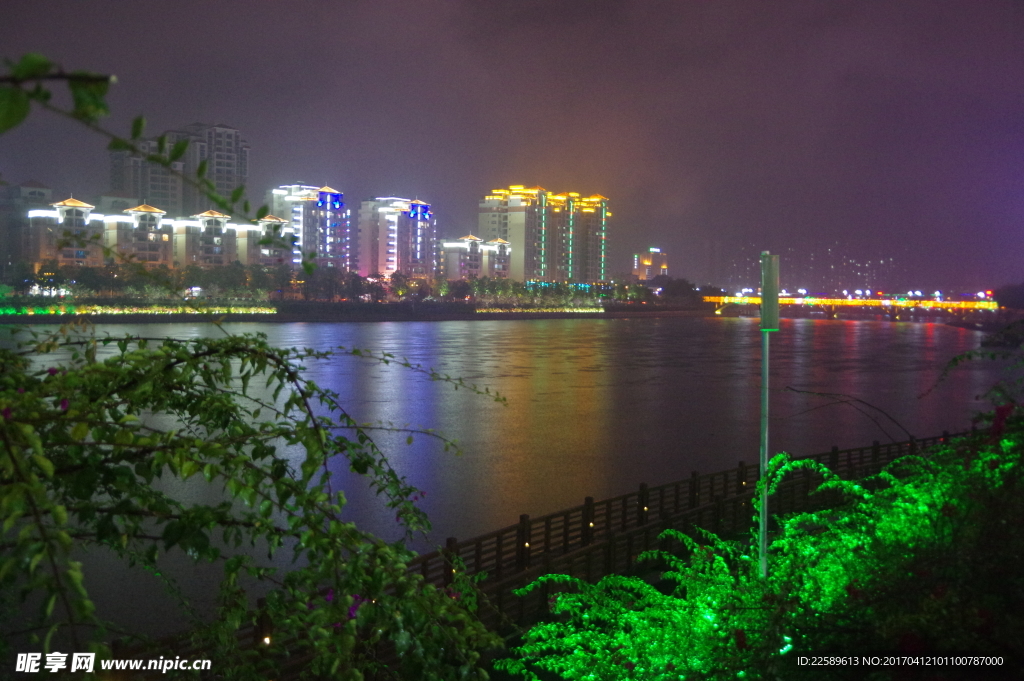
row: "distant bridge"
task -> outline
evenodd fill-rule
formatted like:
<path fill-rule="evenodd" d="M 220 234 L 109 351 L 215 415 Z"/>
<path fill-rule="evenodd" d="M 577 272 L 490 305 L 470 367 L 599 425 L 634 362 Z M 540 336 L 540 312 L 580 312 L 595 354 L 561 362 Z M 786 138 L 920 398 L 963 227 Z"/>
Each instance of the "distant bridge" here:
<path fill-rule="evenodd" d="M 976 301 L 942 301 L 921 299 L 837 298 L 805 297 L 780 297 L 778 302 L 782 305 L 820 308 L 828 318 L 834 318 L 839 308 L 881 308 L 877 311 L 897 320 L 900 313 L 910 309 L 931 310 L 941 310 L 958 316 L 977 311 L 995 311 L 999 309 L 998 303 L 990 300 Z M 731 305 L 761 305 L 761 296 L 706 296 L 703 301 L 717 304 L 716 314 L 720 314 L 722 310 Z"/>

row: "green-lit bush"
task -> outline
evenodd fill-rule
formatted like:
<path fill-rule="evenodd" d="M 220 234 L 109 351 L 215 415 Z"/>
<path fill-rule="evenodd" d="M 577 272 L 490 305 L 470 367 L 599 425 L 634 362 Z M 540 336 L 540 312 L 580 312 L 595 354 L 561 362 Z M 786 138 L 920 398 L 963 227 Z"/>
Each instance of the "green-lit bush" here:
<path fill-rule="evenodd" d="M 535 671 L 555 672 L 567 679 L 748 679 L 887 678 L 897 668 L 851 666 L 822 668 L 798 664 L 798 658 L 825 655 L 861 656 L 888 653 L 913 656 L 959 653 L 1004 658 L 1000 672 L 1013 677 L 1024 658 L 1024 573 L 1021 569 L 1024 508 L 1020 461 L 1024 452 L 1024 426 L 1016 422 L 1002 436 L 955 441 L 923 456 L 897 460 L 876 477 L 856 483 L 841 480 L 811 462 L 791 462 L 783 455 L 774 460 L 773 487 L 795 468 L 813 466 L 826 477 L 820 489 L 838 490 L 847 501 L 827 510 L 783 517 L 769 549 L 770 577 L 760 580 L 755 543 L 727 542 L 708 534 L 705 546 L 675 531 L 662 535 L 682 542 L 682 556 L 656 551 L 645 556 L 666 566 L 662 582 L 652 584 L 638 578 L 614 576 L 592 586 L 566 576 L 548 575 L 526 589 L 552 583 L 573 588 L 552 600 L 551 617 L 528 631 L 516 657 L 498 665 L 532 679 Z"/>

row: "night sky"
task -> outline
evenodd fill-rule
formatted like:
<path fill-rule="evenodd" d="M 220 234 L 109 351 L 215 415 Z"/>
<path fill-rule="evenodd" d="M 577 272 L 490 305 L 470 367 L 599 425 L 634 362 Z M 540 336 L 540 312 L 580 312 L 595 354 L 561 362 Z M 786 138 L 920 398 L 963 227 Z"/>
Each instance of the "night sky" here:
<path fill-rule="evenodd" d="M 722 276 L 708 254 L 823 247 L 838 242 L 860 259 L 898 253 L 921 287 L 981 289 L 1024 280 L 1024 2 L 1005 0 L 853 0 L 753 2 L 749 0 L 474 0 L 192 1 L 4 0 L 0 9 L 0 52 L 9 59 L 37 50 L 70 68 L 117 74 L 107 127 L 125 133 L 132 117 L 144 113 L 152 133 L 198 121 L 236 126 L 251 144 L 250 194 L 258 204 L 267 188 L 286 183 L 329 184 L 344 192 L 349 205 L 379 194 L 418 197 L 433 203 L 442 234 L 453 237 L 476 231 L 476 201 L 490 189 L 515 184 L 609 196 L 614 214 L 611 230 L 611 272 L 629 271 L 633 251 L 657 245 L 669 252 L 672 275 L 703 281 Z M 102 141 L 51 115 L 38 113 L 19 129 L 0 138 L 0 172 L 7 183 L 34 179 L 87 200 L 108 188 L 109 165 Z"/>

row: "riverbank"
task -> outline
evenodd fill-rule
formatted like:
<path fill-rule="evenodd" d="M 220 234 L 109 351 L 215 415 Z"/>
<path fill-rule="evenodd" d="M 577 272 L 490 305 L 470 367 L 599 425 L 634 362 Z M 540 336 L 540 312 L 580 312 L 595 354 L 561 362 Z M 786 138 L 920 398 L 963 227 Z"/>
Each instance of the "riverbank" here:
<path fill-rule="evenodd" d="M 99 324 L 193 323 L 216 320 L 225 322 L 280 323 L 398 322 L 551 319 L 598 319 L 676 317 L 713 317 L 713 310 L 664 308 L 636 309 L 611 309 L 599 312 L 535 311 L 531 310 L 487 312 L 469 309 L 436 308 L 431 306 L 405 305 L 387 305 L 338 307 L 327 304 L 293 305 L 284 304 L 276 313 L 126 313 L 110 314 L 96 313 L 85 315 L 63 314 L 33 314 L 5 315 L 0 318 L 0 324 L 21 325 L 62 324 L 78 320 Z"/>

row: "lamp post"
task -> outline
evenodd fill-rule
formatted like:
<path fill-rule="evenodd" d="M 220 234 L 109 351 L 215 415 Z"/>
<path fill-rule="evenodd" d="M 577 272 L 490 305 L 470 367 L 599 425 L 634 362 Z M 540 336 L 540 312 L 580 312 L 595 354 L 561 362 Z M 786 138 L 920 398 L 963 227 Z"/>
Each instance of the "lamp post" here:
<path fill-rule="evenodd" d="M 767 559 L 767 549 L 768 497 L 767 488 L 769 400 L 769 361 L 770 333 L 779 330 L 779 256 L 765 251 L 761 255 L 762 288 L 761 297 L 762 370 L 760 449 L 760 478 L 762 482 L 760 505 L 759 539 L 760 543 L 760 569 L 762 578 L 766 578 L 768 570 Z"/>

